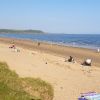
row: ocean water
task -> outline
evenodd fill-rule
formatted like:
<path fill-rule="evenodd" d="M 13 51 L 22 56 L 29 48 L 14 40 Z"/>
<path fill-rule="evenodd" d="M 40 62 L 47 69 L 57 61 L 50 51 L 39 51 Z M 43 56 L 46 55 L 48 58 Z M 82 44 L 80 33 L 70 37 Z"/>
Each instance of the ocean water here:
<path fill-rule="evenodd" d="M 15 34 L 5 33 L 7 34 L 2 33 L 1 35 L 0 33 L 0 37 L 7 37 L 21 39 L 25 39 L 37 41 L 49 42 L 51 43 L 63 45 L 77 47 L 87 48 L 91 49 L 95 49 L 100 48 L 100 34 L 25 34 L 21 33 L 19 34 L 15 33 L 17 34 L 13 33 Z"/>

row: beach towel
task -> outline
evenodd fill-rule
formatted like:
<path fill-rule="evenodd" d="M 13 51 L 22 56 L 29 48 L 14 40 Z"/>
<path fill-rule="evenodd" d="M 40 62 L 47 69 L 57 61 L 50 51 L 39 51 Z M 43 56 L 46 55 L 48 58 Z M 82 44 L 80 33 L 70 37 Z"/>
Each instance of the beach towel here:
<path fill-rule="evenodd" d="M 87 93 L 81 93 L 81 97 L 78 98 L 78 100 L 100 100 L 100 94 L 99 94 L 95 92 L 89 92 Z"/>

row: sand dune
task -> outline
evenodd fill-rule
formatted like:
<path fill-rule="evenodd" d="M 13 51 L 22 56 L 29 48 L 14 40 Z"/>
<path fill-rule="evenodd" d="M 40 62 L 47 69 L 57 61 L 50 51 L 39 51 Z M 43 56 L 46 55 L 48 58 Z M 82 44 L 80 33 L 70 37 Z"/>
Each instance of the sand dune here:
<path fill-rule="evenodd" d="M 93 91 L 100 92 L 100 70 L 99 66 L 93 66 L 89 67 L 85 66 L 81 66 L 79 62 L 74 63 L 64 62 L 65 58 L 56 54 L 55 56 L 53 53 L 51 53 L 43 52 L 35 50 L 30 50 L 27 48 L 22 48 L 18 46 L 17 48 L 20 49 L 20 52 L 15 52 L 11 49 L 9 49 L 9 44 L 0 43 L 0 61 L 7 62 L 11 70 L 15 70 L 19 75 L 21 77 L 38 77 L 42 79 L 47 81 L 53 85 L 54 89 L 54 100 L 77 100 L 78 96 L 83 92 Z"/>

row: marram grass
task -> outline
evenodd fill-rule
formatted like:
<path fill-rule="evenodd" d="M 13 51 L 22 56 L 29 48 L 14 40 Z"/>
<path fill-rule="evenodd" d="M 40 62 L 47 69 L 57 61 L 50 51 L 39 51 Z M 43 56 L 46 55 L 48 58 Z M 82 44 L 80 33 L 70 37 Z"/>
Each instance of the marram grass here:
<path fill-rule="evenodd" d="M 13 71 L 9 70 L 9 69 L 6 63 L 0 63 L 0 100 L 53 100 L 53 90 L 52 86 L 48 83 L 44 81 L 40 80 L 42 79 L 26 78 L 21 78 Z"/>

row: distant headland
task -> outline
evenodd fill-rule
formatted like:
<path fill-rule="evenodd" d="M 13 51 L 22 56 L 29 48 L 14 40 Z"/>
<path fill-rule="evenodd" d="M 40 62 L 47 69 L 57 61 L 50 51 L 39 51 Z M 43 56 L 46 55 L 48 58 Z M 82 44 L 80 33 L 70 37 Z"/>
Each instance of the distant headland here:
<path fill-rule="evenodd" d="M 23 30 L 11 29 L 0 29 L 0 33 L 46 33 L 40 30 L 33 30 L 31 29 L 27 30 Z"/>

